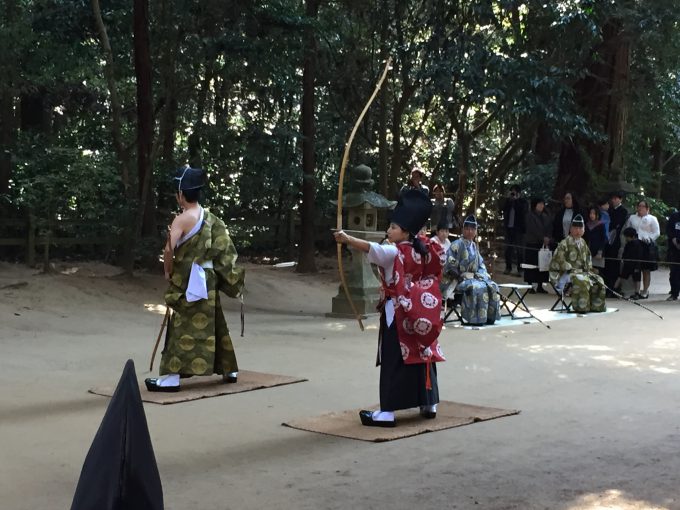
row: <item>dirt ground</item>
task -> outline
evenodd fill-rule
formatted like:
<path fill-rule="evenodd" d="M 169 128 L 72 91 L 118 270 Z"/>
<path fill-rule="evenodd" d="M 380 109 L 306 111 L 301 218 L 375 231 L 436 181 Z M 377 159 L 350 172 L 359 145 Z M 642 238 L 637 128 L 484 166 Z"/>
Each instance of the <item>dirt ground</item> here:
<path fill-rule="evenodd" d="M 310 382 L 167 406 L 145 405 L 168 510 L 327 509 L 369 508 L 378 509 L 680 509 L 680 395 L 679 302 L 666 303 L 667 273 L 655 272 L 651 299 L 643 303 L 664 315 L 664 321 L 631 304 L 611 300 L 620 312 L 553 322 L 551 331 L 538 324 L 479 330 L 446 329 L 440 339 L 449 360 L 439 366 L 440 395 L 443 399 L 522 410 L 520 415 L 386 443 L 373 444 L 299 431 L 280 426 L 287 419 L 367 406 L 377 401 L 378 370 L 374 366 L 377 330 L 376 318 L 367 320 L 367 332 L 361 333 L 354 321 L 325 318 L 338 285 L 330 268 L 313 277 L 261 266 L 249 266 L 246 337 L 233 336 L 241 368 L 307 377 Z M 3 510 L 68 509 L 85 456 L 109 400 L 86 393 L 89 387 L 116 382 L 128 357 L 135 360 L 139 379 L 146 378 L 150 354 L 162 317 L 162 277 L 142 274 L 131 280 L 116 275 L 116 269 L 100 264 L 58 265 L 56 275 L 41 275 L 20 265 L 0 264 L 0 346 L 2 354 L 0 414 L 0 506 Z M 237 303 L 230 301 L 224 305 L 233 332 L 238 329 Z M 552 305 L 550 296 L 532 295 L 529 303 L 540 308 Z"/>

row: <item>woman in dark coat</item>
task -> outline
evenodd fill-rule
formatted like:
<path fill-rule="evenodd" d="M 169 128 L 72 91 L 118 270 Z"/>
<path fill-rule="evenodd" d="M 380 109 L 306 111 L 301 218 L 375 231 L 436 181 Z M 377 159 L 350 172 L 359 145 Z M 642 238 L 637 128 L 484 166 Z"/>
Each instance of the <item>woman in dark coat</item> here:
<path fill-rule="evenodd" d="M 545 208 L 545 201 L 541 198 L 534 197 L 531 201 L 531 209 L 527 213 L 525 223 L 526 226 L 524 259 L 528 265 L 538 265 L 538 251 L 544 246 L 548 247 L 549 245 L 552 228 L 552 221 Z M 542 284 L 548 281 L 548 271 L 541 272 L 536 269 L 525 269 L 524 274 L 525 281 L 530 284 L 536 283 L 537 286 L 534 292 L 543 293 L 547 293 Z"/>

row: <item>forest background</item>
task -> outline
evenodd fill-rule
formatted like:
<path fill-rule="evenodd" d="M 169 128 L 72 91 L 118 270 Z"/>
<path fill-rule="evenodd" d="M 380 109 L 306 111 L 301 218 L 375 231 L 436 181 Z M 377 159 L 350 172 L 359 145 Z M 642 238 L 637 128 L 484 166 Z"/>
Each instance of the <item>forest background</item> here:
<path fill-rule="evenodd" d="M 559 198 L 571 190 L 584 205 L 617 188 L 650 200 L 653 214 L 661 219 L 680 202 L 680 82 L 680 0 L 523 1 L 517 0 L 91 0 L 0 0 L 0 249 L 2 258 L 23 258 L 32 242 L 51 248 L 58 256 L 103 258 L 131 268 L 156 263 L 175 204 L 171 178 L 184 163 L 204 168 L 210 176 L 204 203 L 225 220 L 241 252 L 297 257 L 299 271 L 314 271 L 318 243 L 330 242 L 341 157 L 347 137 L 389 57 L 394 63 L 377 99 L 360 126 L 350 154 L 350 165 L 366 164 L 372 168 L 377 190 L 393 200 L 412 168 L 422 168 L 431 184 L 440 180 L 456 200 L 459 214 L 475 210 L 487 225 L 495 225 L 502 197 L 512 183 L 521 185 L 526 195 Z"/>

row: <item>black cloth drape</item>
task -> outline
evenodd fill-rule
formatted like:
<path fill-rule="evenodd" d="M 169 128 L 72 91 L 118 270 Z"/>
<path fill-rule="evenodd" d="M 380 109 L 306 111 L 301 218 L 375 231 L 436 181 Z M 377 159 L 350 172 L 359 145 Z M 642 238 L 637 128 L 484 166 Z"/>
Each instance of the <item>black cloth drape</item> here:
<path fill-rule="evenodd" d="M 116 389 L 93 441 L 84 463 L 70 510 L 163 510 L 164 506 L 162 488 L 134 368 L 133 360 L 128 360 Z"/>

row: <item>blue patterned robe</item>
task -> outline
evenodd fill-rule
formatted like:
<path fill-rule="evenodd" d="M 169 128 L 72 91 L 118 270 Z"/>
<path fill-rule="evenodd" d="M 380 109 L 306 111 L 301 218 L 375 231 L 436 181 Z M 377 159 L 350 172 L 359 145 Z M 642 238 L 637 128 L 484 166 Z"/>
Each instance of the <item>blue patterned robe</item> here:
<path fill-rule="evenodd" d="M 473 324 L 492 324 L 500 318 L 500 300 L 496 283 L 491 280 L 475 242 L 458 239 L 452 243 L 446 255 L 446 263 L 443 271 L 444 277 L 449 282 L 458 281 L 456 291 L 462 293 L 462 316 L 464 321 Z"/>

